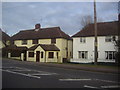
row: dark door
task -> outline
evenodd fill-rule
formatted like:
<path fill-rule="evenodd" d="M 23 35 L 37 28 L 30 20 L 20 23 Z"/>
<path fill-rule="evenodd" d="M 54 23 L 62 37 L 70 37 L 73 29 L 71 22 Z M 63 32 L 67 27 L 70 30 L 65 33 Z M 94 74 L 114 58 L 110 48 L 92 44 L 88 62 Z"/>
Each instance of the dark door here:
<path fill-rule="evenodd" d="M 24 55 L 24 61 L 26 61 L 26 54 L 27 52 L 25 50 Z"/>
<path fill-rule="evenodd" d="M 39 62 L 40 60 L 40 51 L 36 51 L 36 62 Z"/>

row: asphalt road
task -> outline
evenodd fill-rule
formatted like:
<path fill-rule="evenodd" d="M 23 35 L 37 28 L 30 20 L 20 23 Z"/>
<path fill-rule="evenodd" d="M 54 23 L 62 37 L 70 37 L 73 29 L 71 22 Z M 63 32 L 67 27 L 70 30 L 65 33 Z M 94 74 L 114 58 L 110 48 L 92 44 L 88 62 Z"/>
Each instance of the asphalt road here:
<path fill-rule="evenodd" d="M 43 65 L 39 65 L 38 63 L 31 63 L 23 61 L 9 60 L 6 59 L 2 60 L 2 68 L 0 68 L 0 69 L 2 72 L 2 88 L 82 88 L 91 89 L 89 88 L 96 89 L 107 89 L 120 88 L 119 75 L 117 74 L 106 73 L 98 72 L 85 71 L 81 70 L 69 69 L 54 67 L 47 66 Z"/>

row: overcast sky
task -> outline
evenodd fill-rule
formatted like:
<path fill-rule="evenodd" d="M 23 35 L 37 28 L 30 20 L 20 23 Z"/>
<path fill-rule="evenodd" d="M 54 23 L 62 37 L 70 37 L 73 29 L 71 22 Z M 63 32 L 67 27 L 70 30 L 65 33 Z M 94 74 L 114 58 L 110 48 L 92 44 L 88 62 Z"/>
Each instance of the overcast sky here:
<path fill-rule="evenodd" d="M 43 28 L 50 27 L 54 27 L 58 26 L 66 33 L 70 35 L 72 35 L 76 33 L 83 27 L 81 24 L 81 19 L 83 16 L 90 15 L 93 17 L 93 2 L 3 2 L 2 5 L 2 29 L 5 31 L 10 35 L 12 35 L 20 31 L 21 30 L 33 29 L 35 24 L 40 23 L 42 27 Z M 118 20 L 118 2 L 97 2 L 97 14 L 98 20 L 103 22 L 114 21 Z"/>

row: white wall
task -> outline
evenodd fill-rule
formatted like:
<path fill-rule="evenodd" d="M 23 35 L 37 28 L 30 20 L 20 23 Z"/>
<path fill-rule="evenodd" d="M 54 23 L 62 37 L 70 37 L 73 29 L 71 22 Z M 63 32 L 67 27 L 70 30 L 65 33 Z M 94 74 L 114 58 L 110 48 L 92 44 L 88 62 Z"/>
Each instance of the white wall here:
<path fill-rule="evenodd" d="M 73 61 L 79 60 L 78 55 L 78 51 L 88 51 L 88 59 L 87 60 L 95 61 L 94 60 L 94 37 L 86 37 L 86 43 L 80 43 L 80 37 L 77 37 L 73 38 L 73 59 L 71 59 L 72 61 L 75 60 Z M 116 51 L 115 47 L 113 43 L 114 42 L 105 42 L 105 36 L 99 36 L 98 39 L 98 60 L 105 61 L 105 51 Z"/>
<path fill-rule="evenodd" d="M 73 57 L 74 59 L 78 59 L 78 51 L 88 51 L 88 59 L 93 59 L 93 55 L 92 57 L 94 48 L 92 47 L 94 47 L 93 38 L 94 37 L 88 37 L 90 38 L 86 38 L 86 43 L 80 43 L 80 38 L 73 38 Z"/>

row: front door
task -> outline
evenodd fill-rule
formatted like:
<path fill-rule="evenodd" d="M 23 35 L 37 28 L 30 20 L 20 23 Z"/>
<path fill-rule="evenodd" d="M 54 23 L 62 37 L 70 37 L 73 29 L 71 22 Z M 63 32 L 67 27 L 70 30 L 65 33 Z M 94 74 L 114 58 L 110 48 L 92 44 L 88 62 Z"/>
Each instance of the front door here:
<path fill-rule="evenodd" d="M 26 61 L 26 50 L 24 53 L 24 61 Z"/>
<path fill-rule="evenodd" d="M 36 62 L 39 62 L 40 60 L 40 51 L 36 51 Z"/>

